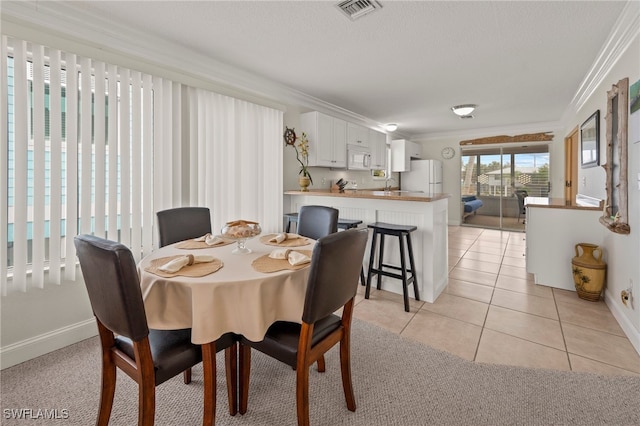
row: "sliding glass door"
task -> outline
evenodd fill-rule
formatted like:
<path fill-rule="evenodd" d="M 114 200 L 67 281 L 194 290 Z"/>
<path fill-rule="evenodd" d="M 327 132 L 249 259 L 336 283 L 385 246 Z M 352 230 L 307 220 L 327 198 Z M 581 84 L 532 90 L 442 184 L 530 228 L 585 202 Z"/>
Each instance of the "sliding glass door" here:
<path fill-rule="evenodd" d="M 463 225 L 510 230 L 524 230 L 526 215 L 522 202 L 526 196 L 547 197 L 549 192 L 549 156 L 547 144 L 532 144 L 525 146 L 461 147 L 461 205 Z"/>

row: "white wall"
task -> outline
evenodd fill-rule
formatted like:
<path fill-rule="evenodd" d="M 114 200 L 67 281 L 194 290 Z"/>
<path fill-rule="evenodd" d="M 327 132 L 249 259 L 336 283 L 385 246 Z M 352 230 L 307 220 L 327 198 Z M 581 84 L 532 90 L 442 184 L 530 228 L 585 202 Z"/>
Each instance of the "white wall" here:
<path fill-rule="evenodd" d="M 608 232 L 603 246 L 607 263 L 606 302 L 614 315 L 638 352 L 640 352 L 640 264 L 638 260 L 640 256 L 640 192 L 637 179 L 640 168 L 640 110 L 629 117 L 628 168 L 628 201 L 629 223 L 631 231 L 629 235 L 624 235 Z M 611 69 L 581 108 L 566 121 L 565 133 L 568 134 L 572 129 L 581 124 L 595 111 L 599 109 L 601 114 L 600 133 L 600 164 L 606 164 L 606 125 L 605 120 L 607 104 L 607 91 L 620 80 L 628 77 L 630 86 L 640 79 L 640 36 L 636 35 L 633 42 L 622 57 Z M 600 194 L 599 198 L 606 199 L 605 184 L 605 173 L 603 167 L 579 169 L 579 192 L 587 194 Z M 632 307 L 622 305 L 620 292 L 631 286 L 636 297 Z M 593 227 L 602 227 L 601 223 L 594 223 Z M 581 182 L 584 178 L 586 185 Z"/>
<path fill-rule="evenodd" d="M 77 274 L 78 280 L 74 282 L 65 281 L 60 285 L 46 285 L 44 289 L 31 289 L 25 293 L 13 293 L 0 299 L 1 330 L 0 335 L 0 350 L 1 368 L 5 368 L 95 335 L 97 330 L 87 294 L 78 268 Z"/>

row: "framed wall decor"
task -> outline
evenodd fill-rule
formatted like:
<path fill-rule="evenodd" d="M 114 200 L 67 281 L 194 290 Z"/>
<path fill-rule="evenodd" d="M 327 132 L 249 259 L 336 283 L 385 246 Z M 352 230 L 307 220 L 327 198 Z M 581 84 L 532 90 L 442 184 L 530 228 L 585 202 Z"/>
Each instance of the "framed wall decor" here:
<path fill-rule="evenodd" d="M 604 166 L 606 173 L 606 189 L 607 197 L 600 222 L 611 231 L 620 234 L 630 234 L 630 229 L 628 218 L 628 154 L 629 82 L 628 78 L 623 78 L 607 92 L 607 113 L 605 118 L 606 128 L 605 132 L 607 145 L 606 152 L 606 162 Z"/>
<path fill-rule="evenodd" d="M 598 110 L 590 116 L 580 127 L 581 157 L 581 167 L 584 168 L 599 166 L 599 131 L 600 111 Z"/>

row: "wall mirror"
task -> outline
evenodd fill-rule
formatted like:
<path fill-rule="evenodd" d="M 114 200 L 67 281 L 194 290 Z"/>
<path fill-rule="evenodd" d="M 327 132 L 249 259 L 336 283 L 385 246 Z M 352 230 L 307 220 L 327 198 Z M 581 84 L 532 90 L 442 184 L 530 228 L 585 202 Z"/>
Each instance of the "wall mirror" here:
<path fill-rule="evenodd" d="M 581 155 L 581 168 L 596 167 L 599 163 L 599 144 L 600 128 L 599 124 L 600 120 L 600 111 L 598 110 L 590 116 L 580 127 Z"/>
<path fill-rule="evenodd" d="M 627 133 L 628 115 L 628 77 L 614 85 L 607 93 L 606 136 L 607 147 L 606 152 L 606 162 L 603 166 L 606 171 L 606 192 L 607 198 L 600 222 L 611 231 L 622 234 L 630 234 L 630 228 L 628 222 L 628 179 L 627 174 L 628 152 L 628 137 Z"/>

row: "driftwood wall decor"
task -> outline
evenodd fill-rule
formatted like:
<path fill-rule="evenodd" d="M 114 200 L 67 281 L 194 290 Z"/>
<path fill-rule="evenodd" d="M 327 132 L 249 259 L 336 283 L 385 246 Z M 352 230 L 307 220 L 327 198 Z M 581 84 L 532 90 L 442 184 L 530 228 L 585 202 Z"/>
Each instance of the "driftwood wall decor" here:
<path fill-rule="evenodd" d="M 518 143 L 527 142 L 548 141 L 552 141 L 554 137 L 553 132 L 541 132 L 543 133 L 524 134 L 512 136 L 502 135 L 461 141 L 460 146 L 506 143 Z"/>
<path fill-rule="evenodd" d="M 607 198 L 600 222 L 610 230 L 620 234 L 630 234 L 630 228 L 628 222 L 628 189 L 627 185 L 628 141 L 628 93 L 629 85 L 627 77 L 612 86 L 611 90 L 607 92 L 606 136 L 607 147 L 606 156 L 606 162 L 603 166 L 606 172 L 606 192 Z"/>

